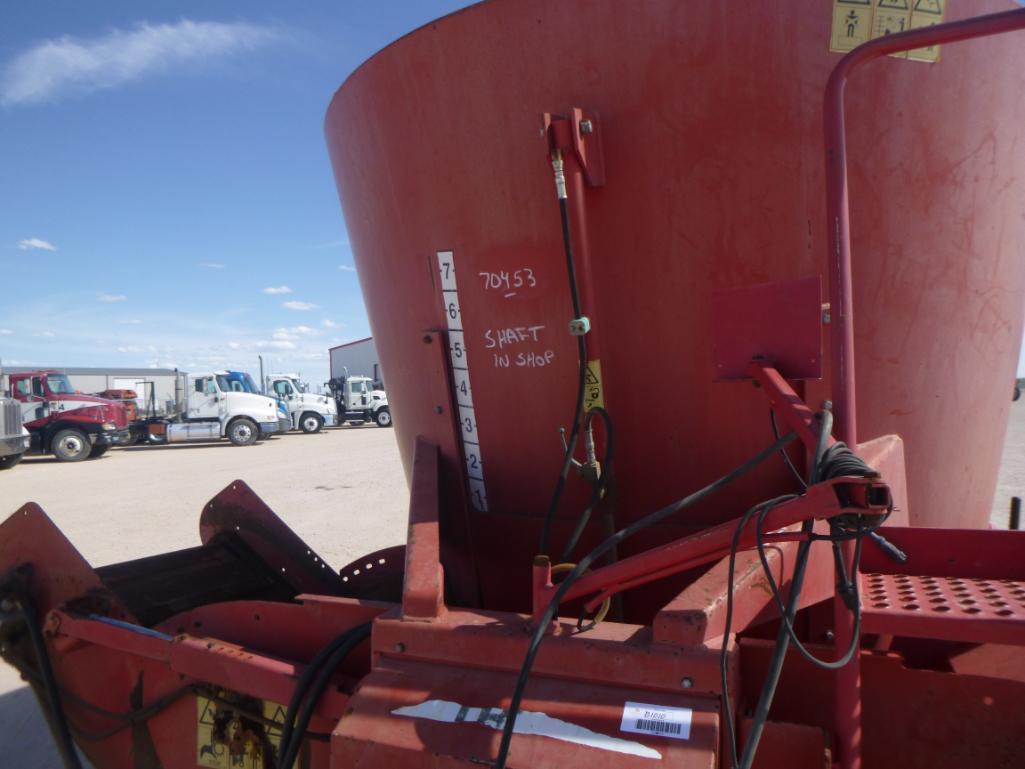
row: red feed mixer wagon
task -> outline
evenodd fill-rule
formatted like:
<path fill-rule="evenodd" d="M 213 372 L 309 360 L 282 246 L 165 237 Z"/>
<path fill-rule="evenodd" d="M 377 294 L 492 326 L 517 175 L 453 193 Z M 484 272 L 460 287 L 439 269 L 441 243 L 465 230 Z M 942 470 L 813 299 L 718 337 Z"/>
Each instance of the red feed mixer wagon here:
<path fill-rule="evenodd" d="M 494 0 L 446 17 L 401 39 L 363 64 L 336 93 L 326 116 L 326 138 L 396 419 L 396 433 L 410 486 L 408 542 L 333 571 L 239 480 L 203 508 L 196 548 L 93 569 L 35 504 L 27 504 L 0 526 L 4 657 L 32 683 L 68 766 L 79 766 L 73 743 L 100 769 L 272 767 L 789 767 L 1023 767 L 1025 759 L 1025 533 L 988 529 L 1025 307 L 1025 100 L 1025 11 L 995 0 L 899 3 Z"/>

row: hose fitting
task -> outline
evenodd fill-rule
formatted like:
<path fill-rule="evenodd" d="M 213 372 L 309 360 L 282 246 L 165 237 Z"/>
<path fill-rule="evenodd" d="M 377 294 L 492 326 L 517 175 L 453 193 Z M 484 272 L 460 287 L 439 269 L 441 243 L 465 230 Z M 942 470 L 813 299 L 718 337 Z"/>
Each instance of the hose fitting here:
<path fill-rule="evenodd" d="M 568 196 L 564 171 L 564 163 L 560 149 L 553 149 L 551 155 L 558 200 L 566 200 Z"/>

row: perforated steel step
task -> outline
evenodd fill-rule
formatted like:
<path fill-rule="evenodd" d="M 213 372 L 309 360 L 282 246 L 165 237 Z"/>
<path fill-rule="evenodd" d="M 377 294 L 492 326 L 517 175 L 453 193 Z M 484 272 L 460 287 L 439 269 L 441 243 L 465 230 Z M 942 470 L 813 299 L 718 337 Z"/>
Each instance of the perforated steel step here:
<path fill-rule="evenodd" d="M 961 578 L 900 575 L 862 574 L 861 581 L 863 610 L 862 631 L 868 633 L 877 633 L 979 643 L 996 643 L 1025 645 L 1025 582 L 1006 579 Z"/>

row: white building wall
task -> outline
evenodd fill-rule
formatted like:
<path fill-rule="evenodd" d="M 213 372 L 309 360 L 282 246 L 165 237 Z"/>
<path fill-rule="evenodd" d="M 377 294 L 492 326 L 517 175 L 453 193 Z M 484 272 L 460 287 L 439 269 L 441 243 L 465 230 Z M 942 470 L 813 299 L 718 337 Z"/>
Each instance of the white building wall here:
<path fill-rule="evenodd" d="M 346 368 L 349 375 L 359 375 L 384 380 L 384 376 L 380 369 L 376 347 L 372 338 L 368 338 L 334 348 L 329 351 L 330 359 L 330 377 L 335 378 L 345 376 Z"/>

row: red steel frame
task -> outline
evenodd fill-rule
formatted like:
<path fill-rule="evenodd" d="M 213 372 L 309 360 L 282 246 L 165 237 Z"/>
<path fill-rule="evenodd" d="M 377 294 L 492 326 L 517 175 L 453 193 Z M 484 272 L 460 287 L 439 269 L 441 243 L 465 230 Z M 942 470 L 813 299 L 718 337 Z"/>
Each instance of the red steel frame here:
<path fill-rule="evenodd" d="M 827 84 L 824 103 L 824 125 L 826 154 L 827 228 L 829 239 L 833 401 L 836 436 L 850 446 L 857 445 L 856 420 L 852 269 L 845 127 L 844 92 L 848 76 L 859 65 L 889 54 L 1025 29 L 1025 10 L 1016 10 L 918 29 L 874 39 L 851 51 L 835 67 Z M 838 673 L 835 729 L 838 742 L 839 764 L 846 769 L 860 769 L 860 677 L 857 657 Z M 847 648 L 853 631 L 853 619 L 840 600 L 835 600 L 834 616 L 837 649 Z M 848 545 L 846 556 L 850 559 L 851 551 Z"/>
<path fill-rule="evenodd" d="M 444 603 L 444 579 L 438 447 L 420 439 L 414 461 L 405 580 L 401 607 L 306 594 L 300 606 L 265 604 L 259 608 L 267 614 L 253 638 L 288 637 L 296 627 L 314 628 L 317 638 L 374 618 L 372 678 L 428 662 L 513 675 L 521 658 L 524 636 L 512 627 L 531 618 L 506 613 L 451 609 Z M 1025 641 L 1021 612 L 1014 612 L 1013 623 L 993 617 L 977 634 L 964 629 L 973 618 L 928 616 L 916 619 L 906 611 L 908 590 L 939 592 L 948 604 L 961 594 L 1023 597 L 1021 560 L 1023 533 L 887 528 L 887 537 L 899 547 L 922 549 L 927 564 L 908 580 L 868 548 L 864 565 L 880 605 L 903 600 L 902 613 L 870 606 L 865 611 L 865 632 L 916 634 L 920 631 L 966 640 Z M 175 674 L 283 702 L 288 700 L 301 665 L 259 646 L 217 641 L 218 631 L 203 639 L 162 626 L 153 630 L 104 617 L 76 615 L 62 605 L 69 596 L 56 593 L 63 567 L 82 589 L 99 586 L 94 572 L 74 553 L 43 586 L 47 636 L 55 655 L 89 645 L 161 663 Z M 868 42 L 841 59 L 827 86 L 825 105 L 833 387 L 837 438 L 856 448 L 851 260 L 843 95 L 846 79 L 855 66 L 888 53 L 1025 29 L 1025 9 L 902 33 Z M 539 675 L 571 681 L 608 681 L 607 672 L 614 659 L 629 657 L 634 666 L 624 684 L 679 695 L 677 681 L 685 674 L 696 697 L 717 697 L 718 680 L 716 644 L 683 645 L 677 649 L 623 643 L 637 628 L 612 622 L 588 634 L 589 651 L 583 654 L 570 623 L 557 623 L 554 636 L 538 656 Z M 565 599 L 589 598 L 591 606 L 611 594 L 727 555 L 736 520 L 595 570 L 581 578 Z M 829 517 L 850 509 L 879 514 L 892 502 L 887 485 L 876 479 L 844 478 L 812 487 L 804 497 L 776 507 L 765 527 L 775 532 L 810 518 Z M 316 710 L 315 728 L 335 730 L 335 757 L 342 762 L 358 743 L 351 732 L 370 726 L 385 744 L 384 730 L 411 731 L 407 724 L 366 721 L 366 705 L 330 688 Z M 857 657 L 836 676 L 834 726 L 841 767 L 861 767 L 860 669 Z M 748 374 L 762 386 L 776 415 L 810 450 L 817 442 L 812 413 L 774 368 L 754 361 Z M 534 571 L 534 609 L 544 608 L 552 593 L 548 565 L 537 564 Z M 770 604 L 763 590 L 746 582 L 737 596 L 748 616 Z M 232 616 L 245 602 L 196 608 L 194 616 Z M 837 612 L 836 645 L 846 646 L 851 633 L 847 611 Z M 34 522 L 41 511 L 31 505 L 23 509 L 25 536 L 46 532 Z M 790 543 L 802 537 L 797 531 L 769 535 L 773 542 Z M 62 542 L 37 545 L 49 556 L 67 545 Z M 1003 580 L 1003 588 L 979 583 L 978 579 Z M 942 584 L 921 575 L 922 571 L 948 579 Z M 841 505 L 837 488 L 855 502 Z M 539 755 L 557 756 L 559 752 L 542 746 Z M 950 555 L 953 538 L 958 540 L 957 561 Z M 975 579 L 977 587 L 964 587 L 957 581 Z M 352 712 L 355 701 L 355 717 L 340 721 L 343 712 Z M 740 546 L 753 546 L 748 532 Z"/>

